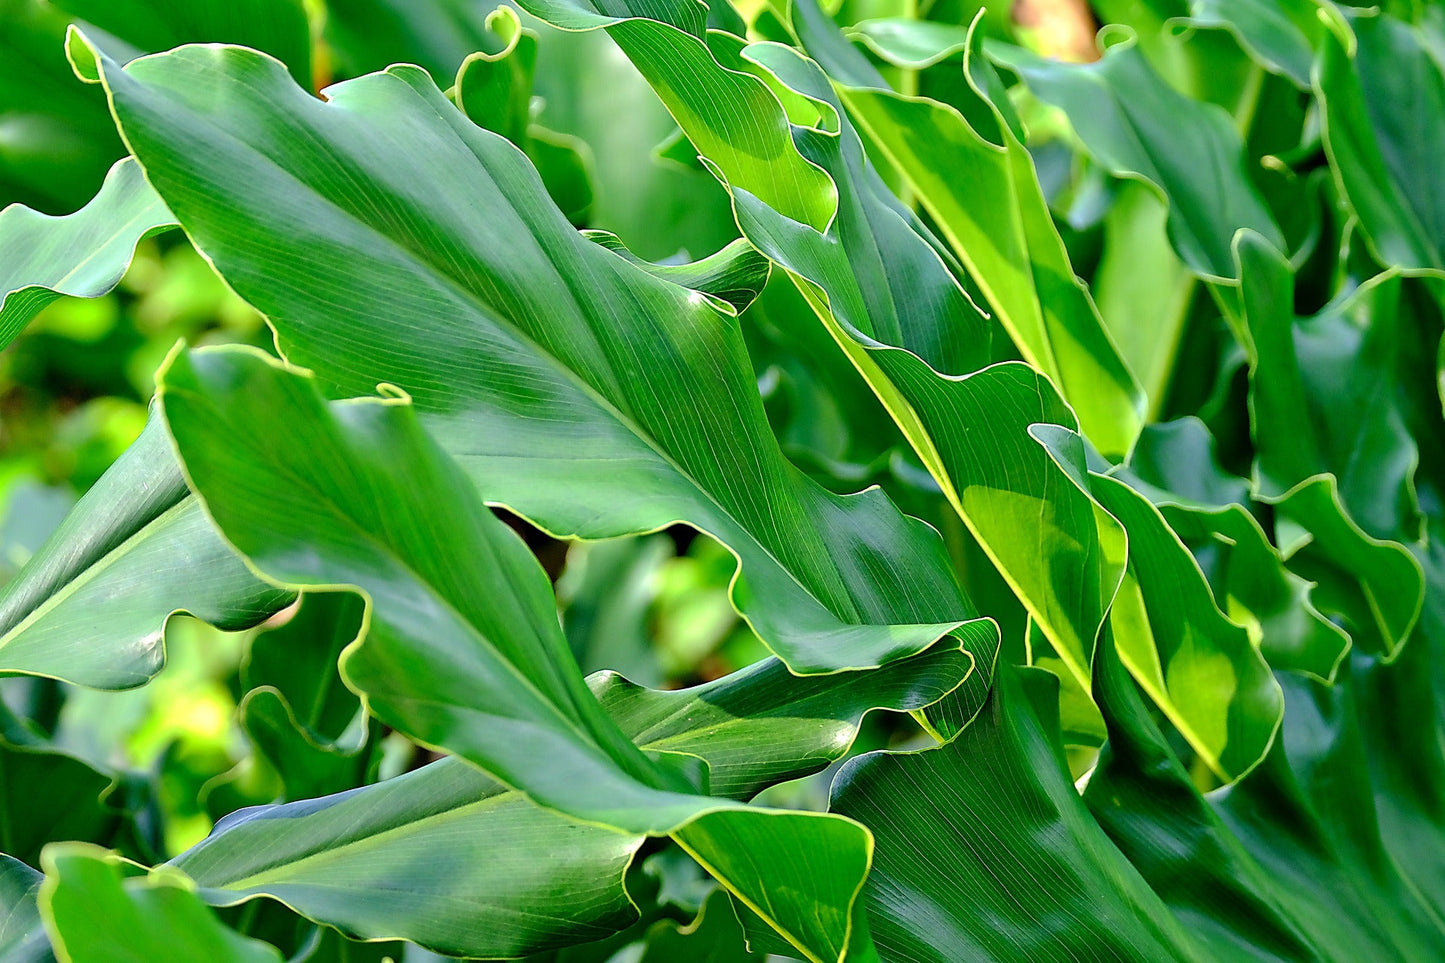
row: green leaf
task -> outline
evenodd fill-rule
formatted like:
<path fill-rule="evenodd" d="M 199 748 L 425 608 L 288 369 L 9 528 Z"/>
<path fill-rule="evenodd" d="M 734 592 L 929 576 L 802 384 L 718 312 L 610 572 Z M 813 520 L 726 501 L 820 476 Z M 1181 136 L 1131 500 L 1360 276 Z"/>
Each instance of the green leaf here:
<path fill-rule="evenodd" d="M 795 220 L 822 231 L 835 216 L 838 198 L 832 180 L 801 156 L 792 142 L 787 121 L 776 114 L 776 100 L 763 80 L 743 70 L 719 70 L 708 45 L 720 34 L 706 35 L 707 6 L 695 0 L 676 0 L 653 9 L 633 9 L 627 4 L 598 3 L 593 0 L 530 0 L 519 5 L 527 12 L 555 26 L 571 30 L 604 28 L 655 90 L 665 91 L 664 103 L 700 153 L 727 169 L 740 169 L 739 186 L 750 191 Z M 720 105 L 743 104 L 741 112 Z M 772 167 L 783 173 L 774 177 Z"/>
<path fill-rule="evenodd" d="M 669 835 L 812 960 L 841 960 L 850 951 L 852 904 L 869 866 L 870 838 L 863 826 L 833 816 L 757 809 L 696 793 L 695 780 L 707 785 L 695 755 L 646 756 L 612 721 L 587 689 L 563 637 L 545 575 L 520 538 L 482 506 L 460 468 L 422 431 L 415 409 L 396 400 L 339 402 L 328 408 L 313 384 L 258 353 L 236 350 L 177 355 L 161 377 L 161 405 L 192 482 L 229 539 L 277 582 L 300 587 L 354 586 L 368 597 L 367 635 L 342 655 L 342 673 L 351 687 L 365 693 L 367 711 L 420 741 L 462 755 L 545 808 L 631 835 Z M 282 411 L 291 430 L 279 439 L 268 429 Z"/>
<path fill-rule="evenodd" d="M 362 632 L 363 606 L 360 599 L 347 593 L 318 593 L 306 595 L 285 624 L 261 633 L 251 642 L 242 671 L 243 687 L 248 690 L 269 686 L 297 712 L 297 720 L 314 739 L 335 744 L 352 725 L 361 709 L 359 698 L 345 687 L 336 667 L 341 651 Z"/>
<path fill-rule="evenodd" d="M 43 875 L 24 863 L 8 855 L 0 854 L 0 958 L 9 963 L 55 963 L 40 917 L 38 895 Z"/>
<path fill-rule="evenodd" d="M 460 110 L 481 127 L 499 134 L 525 150 L 531 118 L 531 103 L 537 52 L 537 34 L 522 27 L 516 13 L 511 7 L 501 6 L 488 15 L 485 26 L 499 37 L 505 46 L 499 52 L 481 51 L 472 54 L 463 61 L 458 71 L 452 96 Z"/>
<path fill-rule="evenodd" d="M 209 838 L 172 862 L 196 878 L 210 902 L 223 906 L 260 894 L 283 901 L 303 915 L 364 938 L 406 938 L 440 951 L 487 957 L 516 955 L 605 935 L 635 919 L 621 876 L 643 839 L 575 822 L 544 810 L 453 758 L 386 782 L 332 797 L 244 811 L 221 821 Z M 611 672 L 597 673 L 587 680 L 608 713 L 645 751 L 695 754 L 707 761 L 715 794 L 745 799 L 767 785 L 816 772 L 846 753 L 864 713 L 877 708 L 911 712 L 945 696 L 969 670 L 968 656 L 957 649 L 940 648 L 854 678 L 850 674 L 796 678 L 774 658 L 711 683 L 678 692 L 641 689 Z M 476 926 L 479 912 L 496 915 L 489 926 Z M 558 833 L 568 838 L 566 849 L 554 848 Z M 477 850 L 458 849 L 458 840 L 470 840 Z M 456 860 L 457 872 L 433 871 Z"/>
<path fill-rule="evenodd" d="M 576 234 L 546 200 L 534 172 L 508 142 L 469 123 L 420 72 L 403 67 L 332 88 L 324 104 L 305 95 L 272 62 L 238 48 L 188 48 L 120 68 L 101 58 L 118 117 L 142 165 L 194 239 L 229 282 L 272 320 L 285 356 L 312 369 L 338 394 L 365 394 L 384 381 L 408 391 L 443 446 L 457 455 L 485 498 L 505 504 L 554 533 L 594 538 L 650 530 L 681 519 L 717 537 L 741 558 L 733 599 L 760 636 L 798 672 L 873 666 L 923 649 L 974 613 L 959 591 L 937 533 L 901 515 L 878 491 L 842 499 L 825 492 L 784 461 L 768 428 L 736 323 L 695 292 L 669 284 Z M 205 91 L 227 88 L 244 77 L 246 109 L 219 114 L 205 106 Z M 222 153 L 197 165 L 193 146 L 218 144 Z M 279 135 L 299 123 L 314 132 L 305 139 Z M 396 213 L 373 206 L 383 198 L 401 206 Z M 457 206 L 458 191 L 474 202 Z"/>
<path fill-rule="evenodd" d="M 137 441 L 92 488 L 61 525 L 0 594 L 0 672 L 46 676 L 97 688 L 125 688 L 141 685 L 157 673 L 164 662 L 165 625 L 172 615 L 184 611 L 221 628 L 238 629 L 254 626 L 287 604 L 291 594 L 261 582 L 222 539 L 187 490 L 163 425 L 153 418 Z"/>
<path fill-rule="evenodd" d="M 885 959 L 949 963 L 963 959 L 1030 959 L 1193 960 L 1202 958 L 1172 915 L 1092 820 L 1069 776 L 1058 747 L 1057 719 L 1047 720 L 1057 701 L 1057 684 L 1047 673 L 1001 665 L 986 711 L 949 744 L 915 753 L 872 753 L 847 763 L 835 782 L 832 809 L 872 826 L 877 840 L 875 864 L 864 893 L 875 944 Z"/>
<path fill-rule="evenodd" d="M 1218 106 L 1197 101 L 1176 92 L 1156 74 L 1135 43 L 1113 45 L 1098 63 L 1077 66 L 1043 59 L 1020 48 L 990 48 L 995 59 L 1017 72 L 1035 96 L 1064 110 L 1088 152 L 1115 176 L 1139 178 L 1157 188 L 1169 206 L 1168 234 L 1181 259 L 1203 278 L 1229 280 L 1238 277 L 1231 244 L 1238 229 L 1253 230 L 1280 250 L 1285 247 L 1284 237 L 1247 174 L 1244 147 L 1230 115 Z"/>
<path fill-rule="evenodd" d="M 460 66 L 454 87 L 449 93 L 461 111 L 480 126 L 504 136 L 528 154 L 553 199 L 573 223 L 582 223 L 594 199 L 585 143 L 532 124 L 533 85 L 537 52 L 537 34 L 522 27 L 512 7 L 500 6 L 486 20 L 487 29 L 500 37 L 505 45 L 500 52 L 480 51 L 469 56 Z"/>
<path fill-rule="evenodd" d="M 46 876 L 40 892 L 41 913 L 59 955 L 71 963 L 169 960 L 178 963 L 215 963 L 218 959 L 240 963 L 280 963 L 282 954 L 270 945 L 243 937 L 224 927 L 195 895 L 190 883 L 182 874 L 162 869 L 135 876 L 138 868 L 105 850 L 87 844 L 69 843 L 48 847 L 42 859 Z"/>
<path fill-rule="evenodd" d="M 1052 220 L 1030 156 L 998 103 L 1003 88 L 977 53 L 965 58 L 966 100 L 959 108 L 926 98 L 903 96 L 889 89 L 858 53 L 838 43 L 831 26 L 814 26 L 819 17 L 811 0 L 793 4 L 793 20 L 806 48 L 837 81 L 840 98 L 865 134 L 907 179 L 1026 360 L 1049 377 L 1076 412 L 1086 434 L 1106 453 L 1121 454 L 1131 445 L 1140 425 L 1141 392 L 1106 331 L 1088 291 L 1078 280 Z M 962 373 L 935 365 L 947 374 Z"/>
<path fill-rule="evenodd" d="M 4 706 L 0 706 L 0 805 L 6 817 L 0 821 L 0 851 L 15 859 L 36 865 L 43 847 L 49 842 L 70 839 L 108 841 L 114 836 L 124 816 L 121 810 L 108 804 L 117 780 L 67 752 L 59 751 L 23 728 Z"/>
<path fill-rule="evenodd" d="M 611 672 L 589 676 L 589 684 L 607 713 L 644 749 L 694 755 L 707 761 L 712 794 L 746 800 L 767 786 L 817 772 L 847 753 L 864 714 L 876 709 L 912 713 L 932 706 L 957 690 L 962 679 L 981 686 L 992 674 L 992 659 L 973 672 L 969 651 L 987 651 L 993 629 L 982 622 L 970 625 L 968 652 L 946 643 L 924 653 L 869 672 L 798 678 L 789 674 L 782 663 L 772 658 L 695 688 L 667 691 L 642 688 Z"/>
<path fill-rule="evenodd" d="M 145 181 L 139 166 L 129 157 L 113 166 L 97 196 L 78 212 L 58 219 L 15 204 L 0 212 L 0 241 L 5 255 L 0 260 L 0 348 L 9 344 L 44 306 L 63 296 L 94 298 L 112 291 L 128 268 L 138 241 L 175 224 L 164 204 Z"/>
<path fill-rule="evenodd" d="M 1445 109 L 1445 67 L 1439 22 L 1411 26 L 1386 15 L 1351 16 L 1345 24 L 1329 20 L 1314 89 L 1321 106 L 1324 141 L 1339 189 L 1359 221 L 1373 253 L 1383 263 L 1412 271 L 1445 272 L 1445 210 L 1435 201 L 1439 184 L 1432 174 L 1445 147 L 1445 126 L 1438 122 Z"/>
<path fill-rule="evenodd" d="M 1401 279 L 1393 273 L 1375 276 L 1308 319 L 1294 316 L 1295 284 L 1285 260 L 1257 236 L 1245 233 L 1238 241 L 1244 331 L 1242 340 L 1250 357 L 1250 400 L 1258 485 L 1265 496 L 1276 497 L 1314 475 L 1328 473 L 1338 481 L 1341 499 L 1360 526 L 1378 538 L 1416 539 L 1419 529 L 1419 506 L 1413 481 L 1420 454 L 1408 428 L 1397 390 L 1401 336 Z"/>
<path fill-rule="evenodd" d="M 778 44 L 757 44 L 741 52 L 792 98 L 803 98 L 839 121 L 836 135 L 801 126 L 794 129 L 801 151 L 836 179 L 841 215 L 823 235 L 789 218 L 728 179 L 731 171 L 715 158 L 717 171 L 732 190 L 738 222 L 750 242 L 799 279 L 799 287 L 835 340 L 883 402 L 957 511 L 1081 683 L 1087 686 L 1089 657 L 1123 561 L 1108 554 L 1123 542 L 1118 525 L 1081 493 L 1028 434 L 1029 426 L 1042 421 L 1077 428 L 1075 416 L 1043 375 L 1023 364 L 1002 364 L 962 377 L 944 377 L 920 357 L 959 357 L 947 345 L 958 333 L 956 301 L 920 297 L 915 272 L 925 265 L 944 266 L 925 238 L 892 201 L 882 201 L 887 189 L 863 157 L 863 150 L 829 84 L 816 65 Z M 937 286 L 958 296 L 956 283 Z"/>
<path fill-rule="evenodd" d="M 749 952 L 745 943 L 743 930 L 730 906 L 728 897 L 722 891 L 714 891 L 691 924 L 682 927 L 671 921 L 662 921 L 652 927 L 647 934 L 646 948 L 638 963 L 671 963 L 678 960 L 687 960 L 691 963 L 751 963 L 765 959 L 760 954 Z"/>
<path fill-rule="evenodd" d="M 505 44 L 488 29 L 486 6 L 464 0 L 327 0 L 324 36 L 342 76 L 356 76 L 397 63 L 414 63 L 429 71 L 438 83 L 450 83 L 465 59 L 476 51 L 498 52 Z"/>
<path fill-rule="evenodd" d="M 323 798 L 242 810 L 221 820 L 208 838 L 171 862 L 195 881 L 206 901 L 223 907 L 264 895 L 361 940 L 404 938 L 438 952 L 460 956 L 513 957 L 609 935 L 637 918 L 622 877 L 644 839 L 571 820 L 539 807 L 458 759 L 448 759 L 378 784 Z"/>
<path fill-rule="evenodd" d="M 1145 427 L 1128 467 L 1113 474 L 1150 499 L 1179 538 L 1187 545 L 1204 571 L 1217 600 L 1232 620 L 1244 625 L 1272 668 L 1309 674 L 1323 682 L 1331 681 L 1351 645 L 1350 635 L 1320 612 L 1310 598 L 1314 585 L 1289 570 L 1278 550 L 1271 544 L 1259 520 L 1245 507 L 1250 502 L 1246 480 L 1225 474 L 1216 462 L 1209 430 L 1195 418 Z"/>
<path fill-rule="evenodd" d="M 1283 697 L 1266 663 L 1245 629 L 1221 613 L 1206 581 L 1190 553 L 1153 505 L 1124 483 L 1103 475 L 1092 475 L 1089 485 L 1101 504 L 1124 525 L 1130 536 L 1128 572 L 1110 610 L 1110 624 L 1121 661 L 1208 766 L 1225 781 L 1237 779 L 1258 764 L 1275 738 L 1283 710 Z"/>

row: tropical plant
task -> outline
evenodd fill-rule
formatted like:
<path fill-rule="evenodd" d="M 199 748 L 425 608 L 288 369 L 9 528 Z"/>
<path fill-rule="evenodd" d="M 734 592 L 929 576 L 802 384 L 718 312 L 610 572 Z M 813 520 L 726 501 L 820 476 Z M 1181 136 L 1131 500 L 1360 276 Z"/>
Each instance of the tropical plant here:
<path fill-rule="evenodd" d="M 564 961 L 1433 960 L 1445 953 L 1445 139 L 1445 7 L 1423 0 L 1358 7 L 1322 0 L 872 3 L 525 0 L 493 9 L 464 0 L 0 1 L 0 197 L 0 345 L 64 331 L 78 298 L 133 312 L 138 274 L 195 269 L 201 317 L 151 326 L 177 342 L 156 371 L 148 420 L 104 429 L 136 438 L 66 513 L 18 483 L 36 460 L 4 451 L 0 676 L 0 960 L 426 960 L 440 956 Z M 126 341 L 133 397 L 149 394 L 155 334 Z"/>

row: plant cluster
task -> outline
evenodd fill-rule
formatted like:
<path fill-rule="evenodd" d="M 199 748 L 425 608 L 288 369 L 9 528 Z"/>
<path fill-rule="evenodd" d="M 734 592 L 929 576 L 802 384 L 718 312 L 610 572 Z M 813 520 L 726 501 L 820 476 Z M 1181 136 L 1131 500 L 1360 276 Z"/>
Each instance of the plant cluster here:
<path fill-rule="evenodd" d="M 15 523 L 40 503 L 5 480 L 0 653 L 0 961 L 327 961 L 527 958 L 539 961 L 1434 960 L 1445 952 L 1445 9 L 1430 0 L 1100 0 L 1088 3 L 852 0 L 519 0 L 493 9 L 465 0 L 0 0 L 0 195 L 18 202 L 0 213 L 0 345 L 63 330 L 77 298 L 134 308 L 143 264 L 204 265 L 199 323 L 173 309 L 155 329 L 221 343 L 125 356 L 132 442 L 53 526 Z"/>

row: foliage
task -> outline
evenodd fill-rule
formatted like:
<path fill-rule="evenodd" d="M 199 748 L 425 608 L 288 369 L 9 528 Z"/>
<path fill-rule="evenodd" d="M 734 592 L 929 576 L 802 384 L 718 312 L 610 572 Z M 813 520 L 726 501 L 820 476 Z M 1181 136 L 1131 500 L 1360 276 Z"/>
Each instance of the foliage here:
<path fill-rule="evenodd" d="M 0 495 L 0 960 L 765 960 L 1432 960 L 1445 944 L 1445 196 L 1434 174 L 1445 142 L 1445 9 L 1428 1 L 1362 8 L 1323 0 L 868 4 L 418 0 L 0 1 L 0 199 Z"/>

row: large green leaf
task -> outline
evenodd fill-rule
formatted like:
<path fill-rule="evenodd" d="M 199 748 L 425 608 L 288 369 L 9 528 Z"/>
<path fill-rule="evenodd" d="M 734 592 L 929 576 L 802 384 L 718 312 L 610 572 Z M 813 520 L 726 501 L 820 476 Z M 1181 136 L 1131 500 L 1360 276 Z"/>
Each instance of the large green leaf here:
<path fill-rule="evenodd" d="M 184 875 L 162 869 L 146 873 L 107 851 L 86 844 L 66 843 L 47 848 L 43 860 L 46 877 L 40 892 L 41 913 L 59 956 L 71 963 L 139 963 L 163 959 L 184 963 L 215 963 L 218 959 L 240 963 L 281 963 L 281 954 L 273 946 L 243 937 L 222 925 L 196 896 Z"/>
<path fill-rule="evenodd" d="M 448 759 L 378 784 L 323 798 L 243 810 L 222 819 L 208 838 L 171 862 L 200 885 L 200 894 L 214 905 L 229 905 L 262 895 L 281 901 L 296 911 L 362 939 L 404 938 L 439 952 L 460 956 L 511 957 L 608 935 L 637 917 L 623 885 L 623 875 L 644 838 L 576 822 L 541 808 L 458 759 Z"/>
<path fill-rule="evenodd" d="M 139 166 L 129 157 L 113 166 L 99 194 L 80 211 L 65 217 L 52 217 L 16 204 L 0 212 L 0 244 L 5 255 L 0 260 L 0 347 L 8 345 L 43 307 L 61 296 L 95 298 L 111 291 L 129 267 L 136 244 L 145 237 L 170 227 L 174 222 L 164 204 L 145 181 Z"/>
<path fill-rule="evenodd" d="M 1438 182 L 1432 174 L 1445 147 L 1445 128 L 1437 121 L 1445 107 L 1445 39 L 1438 19 L 1413 26 L 1386 15 L 1365 14 L 1349 18 L 1348 25 L 1329 21 L 1314 87 L 1321 106 L 1324 140 L 1340 190 L 1359 221 L 1372 250 L 1381 262 L 1414 271 L 1445 272 L 1445 211 L 1438 203 Z"/>
<path fill-rule="evenodd" d="M 406 938 L 440 951 L 483 957 L 510 956 L 602 936 L 635 918 L 623 888 L 623 874 L 643 838 L 584 825 L 548 812 L 453 758 L 380 784 L 323 799 L 248 810 L 223 820 L 208 839 L 172 862 L 197 880 L 206 899 L 221 906 L 262 894 L 283 901 L 300 913 L 362 938 Z M 587 680 L 606 710 L 645 751 L 692 753 L 707 760 L 714 794 L 746 799 L 764 786 L 817 771 L 847 751 L 863 714 L 876 708 L 910 712 L 946 695 L 970 669 L 966 653 L 943 647 L 862 675 L 793 678 L 775 658 L 692 690 L 644 690 L 607 671 Z M 565 834 L 565 848 L 553 841 Z"/>
<path fill-rule="evenodd" d="M 165 623 L 176 612 L 186 612 L 222 628 L 239 629 L 257 624 L 289 602 L 290 594 L 259 581 L 221 538 L 194 499 L 190 498 L 163 425 L 153 418 L 138 440 L 85 496 L 0 595 L 0 672 L 47 676 L 98 688 L 126 688 L 142 684 L 159 671 L 164 661 Z"/>
<path fill-rule="evenodd" d="M 875 866 L 864 893 L 874 939 L 882 956 L 888 960 L 949 963 L 966 959 L 1099 959 L 1153 961 L 1202 959 L 1175 919 L 1089 815 L 1064 765 L 1054 713 L 1058 685 L 1042 671 L 1001 666 L 989 704 L 971 726 L 945 746 L 914 753 L 872 753 L 847 763 L 835 783 L 832 809 L 872 825 L 877 839 Z"/>
<path fill-rule="evenodd" d="M 677 752 L 646 756 L 604 711 L 585 685 L 563 637 L 545 574 L 518 536 L 482 506 L 462 471 L 423 431 L 415 409 L 396 400 L 324 403 L 313 381 L 290 373 L 259 352 L 221 351 L 176 356 L 161 377 L 161 403 L 189 477 L 230 541 L 271 577 L 294 587 L 356 586 L 369 601 L 365 636 L 342 654 L 342 673 L 374 715 L 424 743 L 456 752 L 546 808 L 631 835 L 671 835 L 737 896 L 754 908 L 812 960 L 838 960 L 862 950 L 851 927 L 853 901 L 868 869 L 872 841 L 864 827 L 840 817 L 757 809 L 697 792 L 708 780 L 705 756 Z M 291 430 L 279 438 L 269 428 L 281 413 Z M 991 635 L 988 623 L 974 622 L 971 631 Z"/>
<path fill-rule="evenodd" d="M 466 121 L 421 72 L 403 67 L 332 88 L 325 103 L 308 97 L 271 61 L 241 49 L 195 47 L 118 68 L 105 58 L 84 68 L 102 71 L 121 125 L 153 184 L 227 280 L 272 320 L 285 356 L 316 371 L 334 392 L 359 395 L 386 381 L 408 391 L 442 445 L 457 456 L 483 495 L 560 534 L 603 537 L 658 528 L 679 518 L 715 536 L 741 558 L 733 599 L 761 637 L 798 672 L 872 666 L 920 650 L 970 616 L 936 532 L 901 515 L 879 491 L 844 498 L 827 494 L 784 460 L 768 428 L 736 322 L 701 294 L 670 284 L 575 233 L 545 197 L 534 172 L 512 145 Z M 237 109 L 219 115 L 207 105 L 208 92 L 243 81 Z"/>

